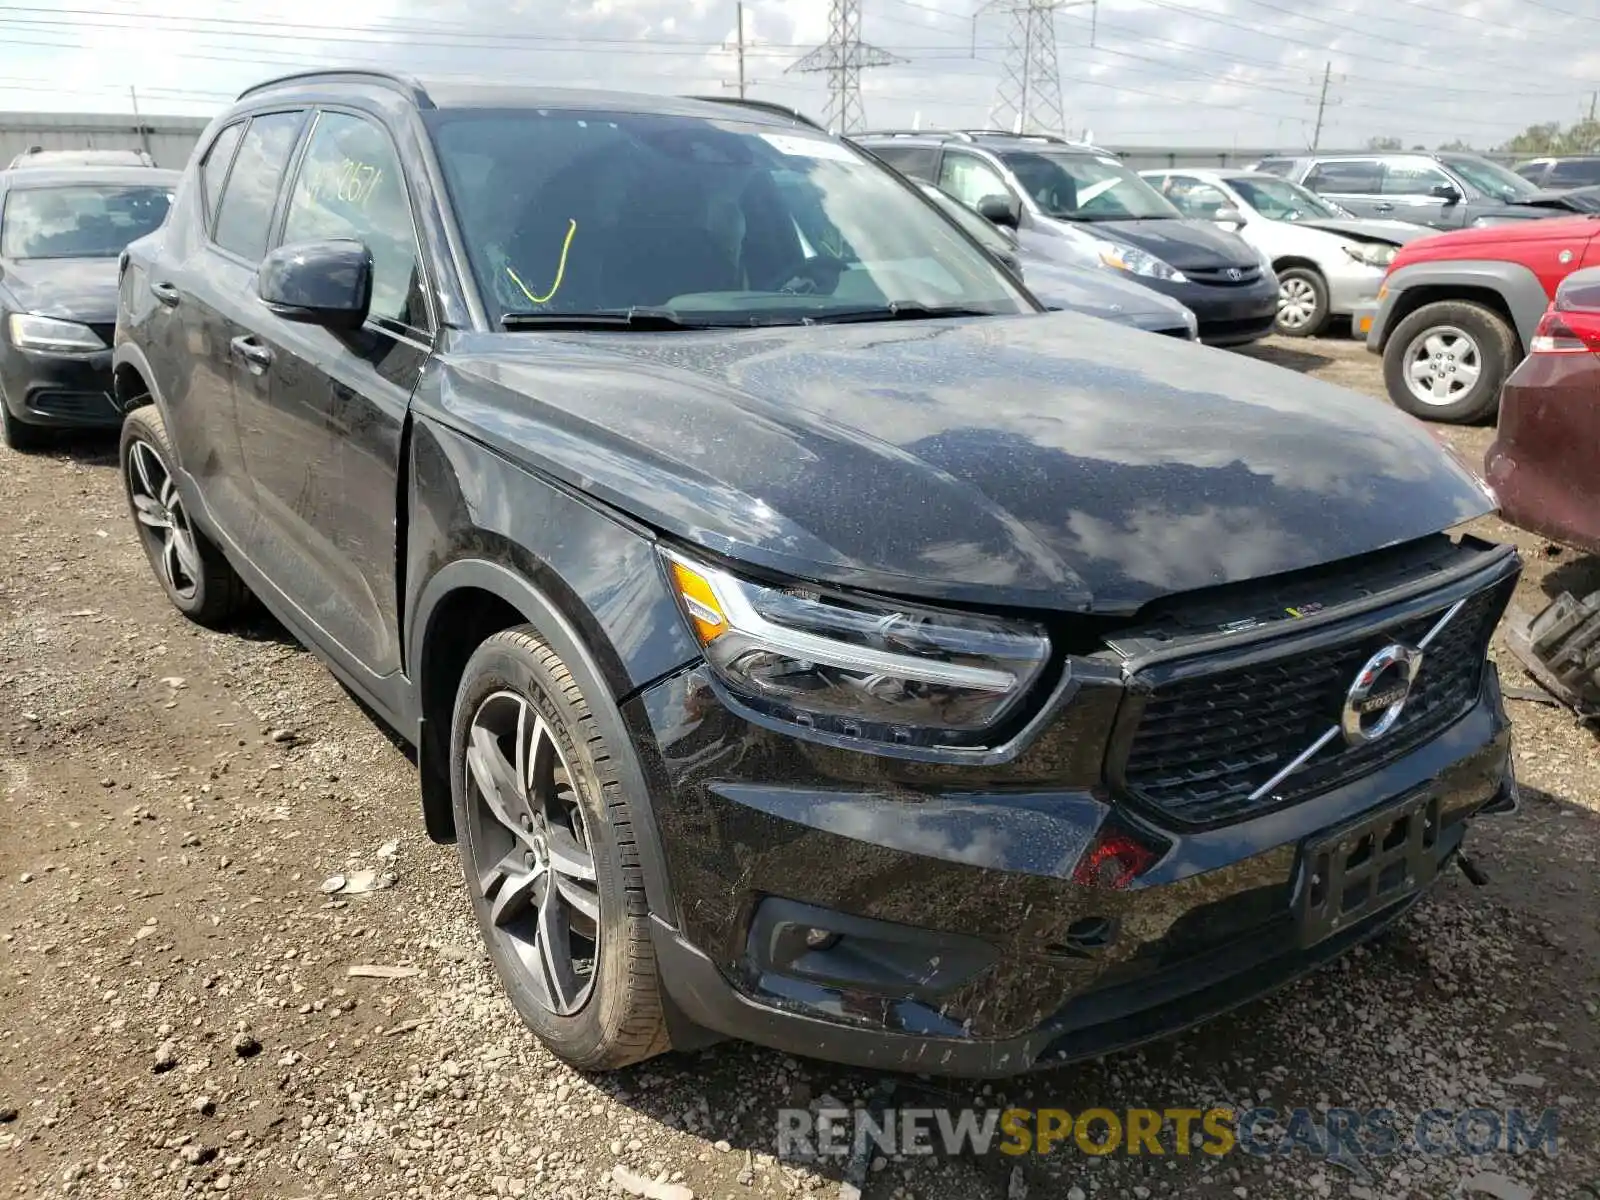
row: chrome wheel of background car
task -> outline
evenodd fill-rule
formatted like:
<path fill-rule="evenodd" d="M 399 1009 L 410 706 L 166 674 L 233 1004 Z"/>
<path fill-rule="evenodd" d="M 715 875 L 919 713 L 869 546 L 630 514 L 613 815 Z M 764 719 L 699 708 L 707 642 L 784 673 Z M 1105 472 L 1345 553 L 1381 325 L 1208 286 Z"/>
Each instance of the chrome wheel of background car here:
<path fill-rule="evenodd" d="M 141 534 L 156 550 L 155 556 L 165 580 L 175 595 L 183 599 L 193 599 L 199 584 L 201 565 L 194 534 L 173 478 L 158 450 L 147 442 L 135 441 L 128 454 L 128 484 Z"/>
<path fill-rule="evenodd" d="M 1417 401 L 1430 406 L 1444 406 L 1454 404 L 1478 382 L 1483 366 L 1479 345 L 1468 333 L 1454 326 L 1438 326 L 1422 332 L 1409 343 L 1404 356 L 1406 384 Z"/>
<path fill-rule="evenodd" d="M 503 690 L 486 697 L 472 717 L 466 754 L 466 786 L 472 830 L 473 874 L 488 906 L 492 936 L 500 939 L 524 971 L 533 994 L 549 1012 L 566 1017 L 581 1009 L 593 991 L 600 938 L 600 909 L 594 860 L 569 766 L 549 724 L 523 695 Z"/>
<path fill-rule="evenodd" d="M 1278 319 L 1280 326 L 1286 329 L 1301 329 L 1310 324 L 1317 314 L 1319 306 L 1319 299 L 1314 288 L 1308 280 L 1298 277 L 1291 277 L 1280 282 L 1278 306 Z"/>

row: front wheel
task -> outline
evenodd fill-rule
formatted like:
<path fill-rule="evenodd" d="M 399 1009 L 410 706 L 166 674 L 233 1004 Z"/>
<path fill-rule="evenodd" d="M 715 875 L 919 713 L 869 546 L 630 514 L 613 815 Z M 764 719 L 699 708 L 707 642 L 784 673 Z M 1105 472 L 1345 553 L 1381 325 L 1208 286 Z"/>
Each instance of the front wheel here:
<path fill-rule="evenodd" d="M 626 1066 L 670 1048 L 648 921 L 639 847 L 613 755 L 629 749 L 608 746 L 567 666 L 528 626 L 492 635 L 472 654 L 458 690 L 453 717 L 452 792 L 458 842 L 467 888 L 493 964 L 517 1012 L 554 1054 L 579 1069 L 604 1070 Z"/>
<path fill-rule="evenodd" d="M 1389 336 L 1384 355 L 1385 386 L 1395 406 L 1422 419 L 1448 423 L 1475 423 L 1491 417 L 1497 409 L 1502 386 L 1515 363 L 1515 335 L 1505 320 L 1495 312 L 1474 302 L 1442 301 L 1424 305 L 1401 321 Z"/>
<path fill-rule="evenodd" d="M 1320 273 L 1313 269 L 1291 266 L 1279 272 L 1279 295 L 1275 331 L 1281 335 L 1293 337 L 1315 336 L 1324 331 L 1331 318 L 1327 285 Z"/>

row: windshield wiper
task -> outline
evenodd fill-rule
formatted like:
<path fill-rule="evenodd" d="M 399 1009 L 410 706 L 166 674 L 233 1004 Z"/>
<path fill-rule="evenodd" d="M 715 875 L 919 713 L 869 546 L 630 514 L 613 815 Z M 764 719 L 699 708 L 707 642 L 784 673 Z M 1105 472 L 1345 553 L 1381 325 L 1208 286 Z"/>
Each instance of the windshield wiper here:
<path fill-rule="evenodd" d="M 989 316 L 1004 315 L 1001 310 L 963 305 L 928 305 L 913 301 L 895 302 L 876 308 L 819 313 L 809 318 L 809 324 L 838 323 Z"/>
<path fill-rule="evenodd" d="M 635 306 L 625 310 L 586 312 L 506 312 L 499 321 L 504 329 L 546 328 L 576 330 L 678 330 L 711 328 L 713 323 L 686 320 L 671 308 Z"/>

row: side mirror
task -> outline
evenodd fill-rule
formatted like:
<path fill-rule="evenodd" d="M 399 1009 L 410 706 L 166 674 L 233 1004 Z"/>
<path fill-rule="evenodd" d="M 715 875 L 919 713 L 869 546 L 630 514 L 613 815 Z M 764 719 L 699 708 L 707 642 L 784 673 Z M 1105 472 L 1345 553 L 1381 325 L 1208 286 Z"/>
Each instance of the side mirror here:
<path fill-rule="evenodd" d="M 1451 183 L 1441 183 L 1433 186 L 1428 194 L 1433 198 L 1441 199 L 1448 204 L 1458 203 L 1462 198 L 1462 193 Z"/>
<path fill-rule="evenodd" d="M 257 294 L 269 309 L 284 319 L 339 330 L 359 329 L 367 317 L 371 299 L 373 268 L 370 252 L 357 240 L 341 239 L 293 243 L 279 247 L 264 258 L 258 271 Z"/>
<path fill-rule="evenodd" d="M 1224 205 L 1215 210 L 1211 218 L 1215 223 L 1240 228 L 1246 223 L 1245 217 L 1240 209 L 1231 205 Z"/>
<path fill-rule="evenodd" d="M 999 227 L 1013 229 L 1019 228 L 1021 219 L 1020 205 L 1013 197 L 997 194 L 982 197 L 978 203 L 976 211 L 987 220 Z"/>

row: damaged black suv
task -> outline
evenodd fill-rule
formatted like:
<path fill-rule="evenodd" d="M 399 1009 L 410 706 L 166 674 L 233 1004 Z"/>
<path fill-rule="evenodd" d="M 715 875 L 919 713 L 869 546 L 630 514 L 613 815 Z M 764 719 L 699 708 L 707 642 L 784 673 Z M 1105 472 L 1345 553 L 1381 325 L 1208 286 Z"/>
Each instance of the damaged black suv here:
<path fill-rule="evenodd" d="M 1133 1044 L 1214 1014 L 1335 956 L 1397 918 L 1459 852 L 1472 817 L 1513 807 L 1506 718 L 1486 647 L 1520 568 L 1514 552 L 1458 530 L 1492 501 L 1417 423 L 1374 401 L 1253 361 L 1040 306 L 979 246 L 903 179 L 802 121 L 731 103 L 442 84 L 353 71 L 292 77 L 251 89 L 203 136 L 169 222 L 124 256 L 115 351 L 129 505 L 158 578 L 183 613 L 219 625 L 251 592 L 417 749 L 426 830 L 456 844 L 492 960 L 520 1014 L 568 1062 L 603 1069 L 726 1034 L 842 1061 L 945 1074 L 1004 1075 Z"/>

